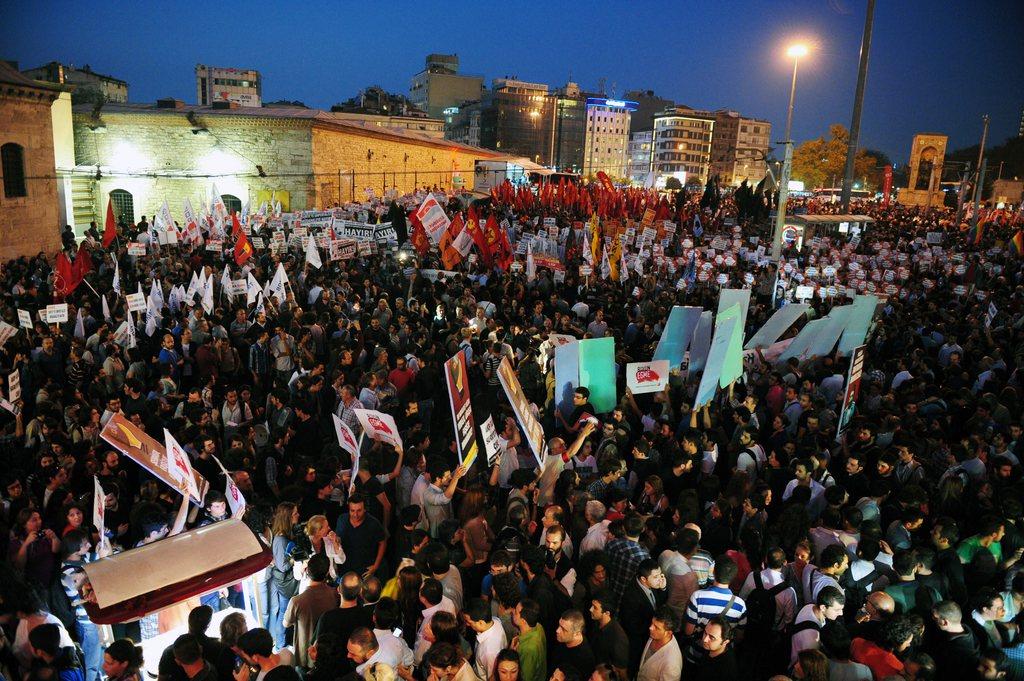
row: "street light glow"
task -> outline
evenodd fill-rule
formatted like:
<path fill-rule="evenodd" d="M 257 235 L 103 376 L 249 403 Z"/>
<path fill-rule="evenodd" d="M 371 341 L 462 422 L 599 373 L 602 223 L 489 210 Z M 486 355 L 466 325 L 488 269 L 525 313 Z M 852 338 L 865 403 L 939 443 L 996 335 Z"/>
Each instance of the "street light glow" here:
<path fill-rule="evenodd" d="M 808 53 L 807 45 L 798 43 L 788 47 L 786 54 L 792 58 L 800 58 L 806 56 Z"/>

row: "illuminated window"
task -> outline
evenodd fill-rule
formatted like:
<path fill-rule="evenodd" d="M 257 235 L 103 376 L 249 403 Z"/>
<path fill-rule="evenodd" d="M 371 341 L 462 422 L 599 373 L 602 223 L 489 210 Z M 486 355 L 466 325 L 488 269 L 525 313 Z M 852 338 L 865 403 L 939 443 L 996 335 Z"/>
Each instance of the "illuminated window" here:
<path fill-rule="evenodd" d="M 25 179 L 23 147 L 15 143 L 8 143 L 0 147 L 0 158 L 2 162 L 4 193 L 7 198 L 23 197 L 27 196 Z"/>
<path fill-rule="evenodd" d="M 221 197 L 224 204 L 229 214 L 235 212 L 241 215 L 242 203 L 239 198 L 233 195 L 226 194 L 222 194 Z"/>
<path fill-rule="evenodd" d="M 134 212 L 133 197 L 131 193 L 125 190 L 120 189 L 116 189 L 110 192 L 110 199 L 116 219 L 119 223 L 134 225 Z"/>

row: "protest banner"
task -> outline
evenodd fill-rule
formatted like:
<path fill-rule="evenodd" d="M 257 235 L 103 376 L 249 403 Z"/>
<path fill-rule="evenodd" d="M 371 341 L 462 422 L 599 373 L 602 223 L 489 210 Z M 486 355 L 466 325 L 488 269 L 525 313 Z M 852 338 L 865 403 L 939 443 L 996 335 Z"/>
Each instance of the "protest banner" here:
<path fill-rule="evenodd" d="M 8 400 L 13 403 L 17 401 L 21 396 L 20 373 L 19 369 L 16 369 L 8 374 Z"/>
<path fill-rule="evenodd" d="M 69 320 L 68 303 L 61 303 L 59 304 L 47 305 L 45 309 L 46 322 L 51 324 L 56 323 L 63 323 Z"/>
<path fill-rule="evenodd" d="M 18 333 L 18 328 L 4 321 L 0 321 L 0 347 L 4 346 L 8 340 Z"/>
<path fill-rule="evenodd" d="M 32 329 L 33 325 L 31 313 L 26 310 L 18 308 L 17 312 L 19 320 L 19 326 L 23 328 Z"/>
<path fill-rule="evenodd" d="M 99 542 L 96 548 L 97 558 L 102 558 L 111 553 L 110 543 L 105 530 L 105 499 L 106 495 L 101 485 L 98 477 L 94 475 L 93 503 L 92 512 L 93 524 L 97 531 L 99 538 Z"/>
<path fill-rule="evenodd" d="M 653 360 L 667 360 L 671 368 L 678 368 L 682 363 L 700 319 L 702 308 L 696 307 L 673 306 L 653 356 Z"/>
<path fill-rule="evenodd" d="M 115 413 L 100 433 L 101 438 L 120 452 L 133 460 L 163 482 L 178 492 L 181 488 L 170 472 L 165 446 L 137 427 L 120 413 Z M 193 469 L 194 486 L 188 485 L 190 491 L 194 489 L 198 492 L 198 496 L 192 496 L 192 502 L 202 506 L 204 496 L 209 488 L 209 482 Z"/>
<path fill-rule="evenodd" d="M 132 312 L 139 312 L 145 310 L 147 307 L 145 296 L 142 292 L 132 293 L 124 295 L 127 303 L 128 310 Z"/>
<path fill-rule="evenodd" d="M 201 498 L 191 463 L 187 454 L 168 429 L 164 428 L 166 458 L 170 477 L 176 482 L 175 489 L 184 496 L 195 498 Z"/>
<path fill-rule="evenodd" d="M 834 307 L 825 318 L 829 323 L 822 326 L 808 348 L 807 352 L 808 356 L 817 357 L 823 357 L 830 355 L 846 325 L 853 309 L 852 305 Z"/>
<path fill-rule="evenodd" d="M 656 360 L 649 362 L 640 362 L 628 363 L 626 367 L 626 386 L 634 394 L 654 393 L 664 390 L 667 384 L 670 365 L 668 360 Z"/>
<path fill-rule="evenodd" d="M 767 347 L 776 342 L 781 335 L 811 307 L 807 304 L 792 303 L 784 306 L 776 311 L 768 320 L 751 338 L 744 346 L 744 350 L 750 350 Z"/>
<path fill-rule="evenodd" d="M 859 396 L 860 386 L 866 352 L 866 345 L 861 345 L 853 349 L 851 357 L 843 403 L 837 427 L 836 441 L 840 441 L 841 437 L 856 413 L 856 401 Z"/>
<path fill-rule="evenodd" d="M 450 224 L 450 220 L 442 207 L 437 200 L 432 194 L 428 194 L 416 211 L 415 215 L 434 244 L 438 244 L 442 235 L 448 228 Z"/>
<path fill-rule="evenodd" d="M 616 382 L 615 343 L 614 338 L 602 338 L 579 340 L 579 385 L 590 389 L 590 402 L 598 414 L 610 412 L 617 404 Z"/>
<path fill-rule="evenodd" d="M 493 422 L 493 417 L 489 415 L 481 425 L 481 436 L 483 441 L 487 459 L 488 470 L 496 463 L 502 452 L 502 448 L 500 440 L 500 436 Z"/>
<path fill-rule="evenodd" d="M 460 463 L 468 469 L 472 464 L 478 453 L 478 447 L 476 439 L 474 418 L 470 398 L 469 377 L 465 353 L 460 351 L 444 363 L 448 391 L 449 395 L 458 454 Z"/>
<path fill-rule="evenodd" d="M 540 423 L 534 415 L 529 400 L 523 391 L 513 368 L 507 357 L 503 357 L 498 369 L 499 380 L 516 416 L 517 420 L 525 435 L 526 440 L 539 466 L 541 465 L 547 453 L 547 446 L 543 429 Z"/>
<path fill-rule="evenodd" d="M 573 393 L 579 385 L 579 342 L 570 336 L 571 342 L 554 344 L 552 348 L 554 359 L 554 399 L 558 409 L 564 417 L 568 417 L 573 409 Z"/>
<path fill-rule="evenodd" d="M 335 431 L 339 445 L 353 456 L 358 456 L 359 448 L 356 437 L 353 432 L 336 414 L 332 414 Z"/>
<path fill-rule="evenodd" d="M 864 343 L 878 307 L 879 299 L 873 295 L 858 295 L 854 299 L 851 311 L 839 341 L 838 352 L 840 356 L 849 356 L 853 349 Z"/>
<path fill-rule="evenodd" d="M 718 306 L 716 312 L 716 316 L 733 305 L 739 305 L 741 337 L 746 326 L 747 315 L 751 293 L 751 289 L 722 289 L 720 292 Z"/>
<path fill-rule="evenodd" d="M 374 410 L 362 409 L 355 409 L 355 413 L 363 428 L 365 435 L 371 439 L 381 441 L 391 445 L 397 449 L 402 450 L 403 446 L 401 437 L 394 419 L 391 415 Z"/>
<path fill-rule="evenodd" d="M 698 372 L 702 371 L 705 365 L 711 345 L 713 329 L 713 317 L 711 311 L 707 310 L 702 312 L 692 339 L 689 352 L 689 361 L 687 366 L 688 374 L 691 378 Z"/>
<path fill-rule="evenodd" d="M 711 402 L 719 386 L 719 380 L 722 374 L 739 320 L 738 308 L 734 307 L 715 325 L 714 333 L 695 399 L 693 409 L 697 410 Z"/>

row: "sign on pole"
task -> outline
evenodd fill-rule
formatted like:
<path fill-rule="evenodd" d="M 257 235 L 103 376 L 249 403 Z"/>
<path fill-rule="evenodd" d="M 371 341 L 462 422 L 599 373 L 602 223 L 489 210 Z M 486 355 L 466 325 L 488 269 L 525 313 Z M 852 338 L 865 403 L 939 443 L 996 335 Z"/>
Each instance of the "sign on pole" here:
<path fill-rule="evenodd" d="M 470 400 L 469 377 L 464 353 L 460 351 L 444 363 L 445 372 L 456 439 L 458 456 L 461 464 L 468 469 L 472 464 L 478 452 L 478 447 L 475 435 L 475 423 Z"/>
<path fill-rule="evenodd" d="M 528 398 L 523 391 L 513 368 L 507 357 L 503 357 L 498 369 L 498 377 L 520 425 L 526 437 L 527 442 L 538 464 L 541 465 L 547 452 L 547 446 L 543 428 L 532 412 Z"/>
<path fill-rule="evenodd" d="M 860 345 L 854 349 L 851 358 L 843 404 L 837 428 L 836 440 L 838 441 L 856 413 L 856 401 L 859 395 L 860 385 L 866 352 L 866 345 Z"/>
<path fill-rule="evenodd" d="M 374 410 L 356 409 L 355 412 L 364 430 L 364 434 L 372 439 L 387 443 L 399 450 L 403 450 L 403 443 L 393 416 Z"/>

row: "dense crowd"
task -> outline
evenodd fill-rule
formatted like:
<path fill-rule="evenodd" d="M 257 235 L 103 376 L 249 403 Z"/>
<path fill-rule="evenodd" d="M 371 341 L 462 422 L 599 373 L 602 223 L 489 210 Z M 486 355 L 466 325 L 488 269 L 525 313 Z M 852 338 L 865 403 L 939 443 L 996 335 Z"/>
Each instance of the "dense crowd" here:
<path fill-rule="evenodd" d="M 447 270 L 410 215 L 423 194 L 344 207 L 371 221 L 387 219 L 417 250 L 388 246 L 311 267 L 307 247 L 259 248 L 242 265 L 195 242 L 161 246 L 148 221 L 122 225 L 109 249 L 95 225 L 80 246 L 68 238 L 64 259 L 92 261 L 70 293 L 68 322 L 48 324 L 35 318 L 64 288 L 51 253 L 3 263 L 1 319 L 19 328 L 18 309 L 33 313 L 32 327 L 6 336 L 0 354 L 4 398 L 15 375 L 22 397 L 2 402 L 3 520 L 9 539 L 0 585 L 3 678 L 135 681 L 145 672 L 139 642 L 184 625 L 159 662 L 160 681 L 395 679 L 534 681 L 781 678 L 835 681 L 1021 679 L 1024 657 L 1019 626 L 1024 599 L 1021 462 L 1024 373 L 1024 260 L 1009 246 L 1018 226 L 1010 215 L 970 231 L 950 211 L 864 203 L 854 210 L 877 220 L 858 235 L 828 233 L 786 245 L 783 269 L 765 258 L 766 236 L 746 218 L 765 207 L 759 186 L 754 209 L 710 191 L 658 203 L 642 193 L 559 197 L 496 193 L 470 207 L 477 225 L 493 217 L 510 249 L 530 240 L 528 254 L 475 252 Z M 692 409 L 699 373 L 675 370 L 665 391 L 635 395 L 625 387 L 625 364 L 651 359 L 673 304 L 715 309 L 721 286 L 706 271 L 752 290 L 745 339 L 792 297 L 797 283 L 816 282 L 807 317 L 819 318 L 877 281 L 880 307 L 868 338 L 856 418 L 837 439 L 850 359 L 833 354 L 774 362 L 768 352 L 746 352 L 743 378 L 703 408 Z M 272 548 L 273 564 L 256 577 L 254 595 L 234 585 L 114 629 L 111 641 L 88 618 L 83 569 L 102 547 L 124 551 L 237 515 Z M 564 412 L 555 405 L 551 334 L 615 339 L 617 405 L 599 414 L 581 384 Z M 105 424 L 118 413 L 162 443 L 167 428 L 211 487 L 200 507 L 156 479 L 99 436 Z M 460 465 L 443 365 L 460 351 L 466 357 L 476 423 L 494 417 L 500 455 Z M 338 440 L 333 415 L 359 435 L 359 408 L 389 413 L 398 424 L 403 447 L 365 438 L 356 467 Z M 529 446 L 497 375 L 503 360 L 511 363 L 548 440 L 544 462 Z M 230 280 L 269 282 L 283 269 L 287 285 L 250 296 L 231 292 Z M 216 286 L 217 296 L 178 295 L 199 271 Z M 150 292 L 150 314 L 127 315 L 124 293 Z M 659 236 L 636 242 L 644 211 L 657 206 Z M 593 233 L 610 221 L 634 231 L 618 244 Z M 104 537 L 93 523 L 94 477 L 104 497 Z M 274 221 L 245 222 L 264 245 L 273 243 Z M 224 494 L 226 473 L 246 500 L 235 514 Z M 257 612 L 255 624 L 237 609 L 212 627 L 215 612 L 242 608 Z M 457 197 L 443 197 L 450 217 L 469 207 Z M 826 263 L 838 271 L 821 282 Z"/>

